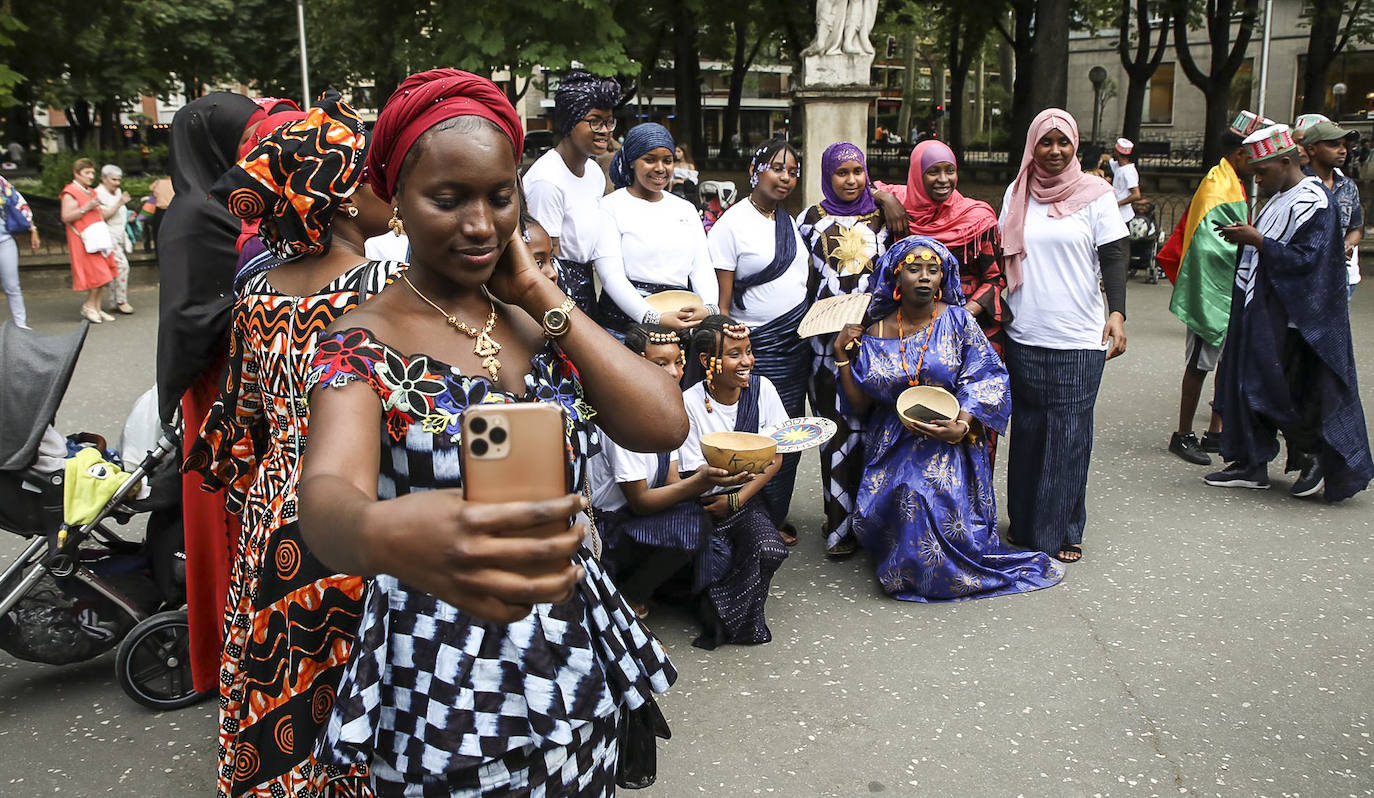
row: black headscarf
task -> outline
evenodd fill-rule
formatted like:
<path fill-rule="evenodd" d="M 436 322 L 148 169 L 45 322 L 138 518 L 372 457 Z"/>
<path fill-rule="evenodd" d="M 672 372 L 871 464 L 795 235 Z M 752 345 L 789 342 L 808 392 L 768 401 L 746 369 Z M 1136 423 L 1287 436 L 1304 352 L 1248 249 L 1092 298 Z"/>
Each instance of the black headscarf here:
<path fill-rule="evenodd" d="M 170 424 L 182 397 L 224 345 L 234 298 L 232 286 L 238 255 L 235 244 L 241 228 L 240 220 L 208 195 L 212 184 L 236 162 L 239 142 L 245 128 L 259 106 L 247 97 L 227 92 L 212 92 L 179 109 L 172 122 L 169 163 L 175 195 L 160 226 L 157 244 L 160 280 L 157 374 L 160 417 Z"/>
<path fill-rule="evenodd" d="M 561 134 L 566 135 L 581 122 L 587 113 L 594 109 L 617 110 L 623 97 L 620 85 L 614 78 L 595 75 L 582 70 L 573 70 L 563 77 L 555 93 L 555 104 L 553 114 L 555 127 Z"/>

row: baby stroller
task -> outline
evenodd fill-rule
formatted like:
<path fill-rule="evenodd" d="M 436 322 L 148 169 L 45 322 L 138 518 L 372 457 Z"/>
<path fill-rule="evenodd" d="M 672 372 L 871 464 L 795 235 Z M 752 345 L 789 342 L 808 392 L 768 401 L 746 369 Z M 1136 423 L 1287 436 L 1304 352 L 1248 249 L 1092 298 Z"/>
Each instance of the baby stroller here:
<path fill-rule="evenodd" d="M 1160 231 L 1156 216 L 1154 203 L 1147 199 L 1141 199 L 1131 204 L 1135 215 L 1127 224 L 1129 243 L 1128 278 L 1140 270 L 1144 270 L 1146 284 L 1156 284 L 1163 271 L 1156 262 Z"/>
<path fill-rule="evenodd" d="M 177 430 L 165 430 L 155 438 L 145 432 L 140 461 L 128 474 L 104 458 L 115 457 L 99 436 L 84 434 L 65 440 L 51 427 L 85 340 L 88 324 L 66 336 L 46 336 L 16 328 L 11 321 L 0 328 L 0 368 L 7 377 L 0 385 L 0 528 L 30 541 L 19 556 L 0 573 L 0 647 L 18 659 L 57 665 L 89 660 L 117 646 L 115 670 L 121 688 L 138 703 L 161 711 L 188 706 L 204 697 L 192 688 L 189 657 L 189 628 L 185 607 L 185 574 L 178 465 L 180 446 Z M 147 512 L 147 533 L 142 543 L 124 539 L 111 528 Z M 83 506 L 84 522 L 69 523 L 76 506 Z M 139 433 L 126 426 L 126 444 Z M 93 442 L 96 452 L 81 444 Z"/>
<path fill-rule="evenodd" d="M 704 227 L 708 232 L 720 215 L 737 201 L 738 195 L 734 181 L 703 181 L 699 187 L 699 191 L 701 202 L 701 213 Z"/>

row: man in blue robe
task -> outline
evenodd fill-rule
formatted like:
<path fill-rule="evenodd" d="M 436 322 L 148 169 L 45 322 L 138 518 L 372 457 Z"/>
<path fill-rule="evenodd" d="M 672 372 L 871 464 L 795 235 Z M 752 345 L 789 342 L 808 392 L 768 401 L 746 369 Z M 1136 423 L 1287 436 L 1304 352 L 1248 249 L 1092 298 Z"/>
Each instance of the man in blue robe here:
<path fill-rule="evenodd" d="M 1218 392 L 1224 424 L 1221 453 L 1230 466 L 1205 478 L 1207 484 L 1220 487 L 1269 488 L 1268 464 L 1278 453 L 1277 431 L 1283 431 L 1288 447 L 1287 471 L 1301 471 L 1289 493 L 1305 498 L 1323 491 L 1326 501 L 1340 501 L 1367 487 L 1374 474 L 1363 411 L 1358 392 L 1349 321 L 1342 234 L 1336 204 L 1319 179 L 1302 173 L 1297 148 L 1286 125 L 1273 125 L 1246 138 L 1260 196 L 1267 199 L 1252 225 L 1236 224 L 1219 228 L 1221 236 L 1241 246 L 1225 352 L 1220 367 Z"/>

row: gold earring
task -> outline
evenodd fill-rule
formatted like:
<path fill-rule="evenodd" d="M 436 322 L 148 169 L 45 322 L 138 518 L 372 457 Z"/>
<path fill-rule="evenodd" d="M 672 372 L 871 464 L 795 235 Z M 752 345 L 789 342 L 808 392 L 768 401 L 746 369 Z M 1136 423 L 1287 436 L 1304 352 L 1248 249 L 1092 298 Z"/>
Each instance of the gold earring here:
<path fill-rule="evenodd" d="M 393 207 L 393 214 L 387 225 L 393 234 L 397 236 L 404 236 L 405 232 L 403 222 L 400 217 L 398 207 Z"/>
<path fill-rule="evenodd" d="M 346 207 L 346 211 L 347 215 L 351 218 L 355 218 L 359 215 L 359 210 L 357 206 L 351 204 Z"/>

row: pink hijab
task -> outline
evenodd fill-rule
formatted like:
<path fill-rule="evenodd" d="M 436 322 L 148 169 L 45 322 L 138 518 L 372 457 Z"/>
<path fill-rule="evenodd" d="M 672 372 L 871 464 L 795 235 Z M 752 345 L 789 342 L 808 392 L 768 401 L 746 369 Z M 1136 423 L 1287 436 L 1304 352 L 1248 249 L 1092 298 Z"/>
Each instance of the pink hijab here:
<path fill-rule="evenodd" d="M 1072 141 L 1076 156 L 1079 143 L 1078 126 L 1073 116 L 1063 109 L 1052 108 L 1039 112 L 1030 125 L 1019 171 L 1013 185 L 1003 214 L 1002 243 L 1008 292 L 1016 290 L 1023 281 L 1021 266 L 1024 255 L 1024 230 L 1029 199 L 1033 197 L 1038 202 L 1050 205 L 1048 216 L 1059 219 L 1079 211 L 1104 194 L 1112 192 L 1111 184 L 1097 177 L 1084 173 L 1077 157 L 1072 157 L 1065 169 L 1056 175 L 1048 175 L 1034 162 L 1033 155 L 1035 144 L 1049 132 L 1057 129 Z"/>
<path fill-rule="evenodd" d="M 911 233 L 930 236 L 952 250 L 960 248 L 997 223 L 997 218 L 988 204 L 965 196 L 956 190 L 942 203 L 933 202 L 924 188 L 923 172 L 934 164 L 947 162 L 958 167 L 954 153 L 945 143 L 933 139 L 919 143 L 912 151 L 904 201 Z"/>

